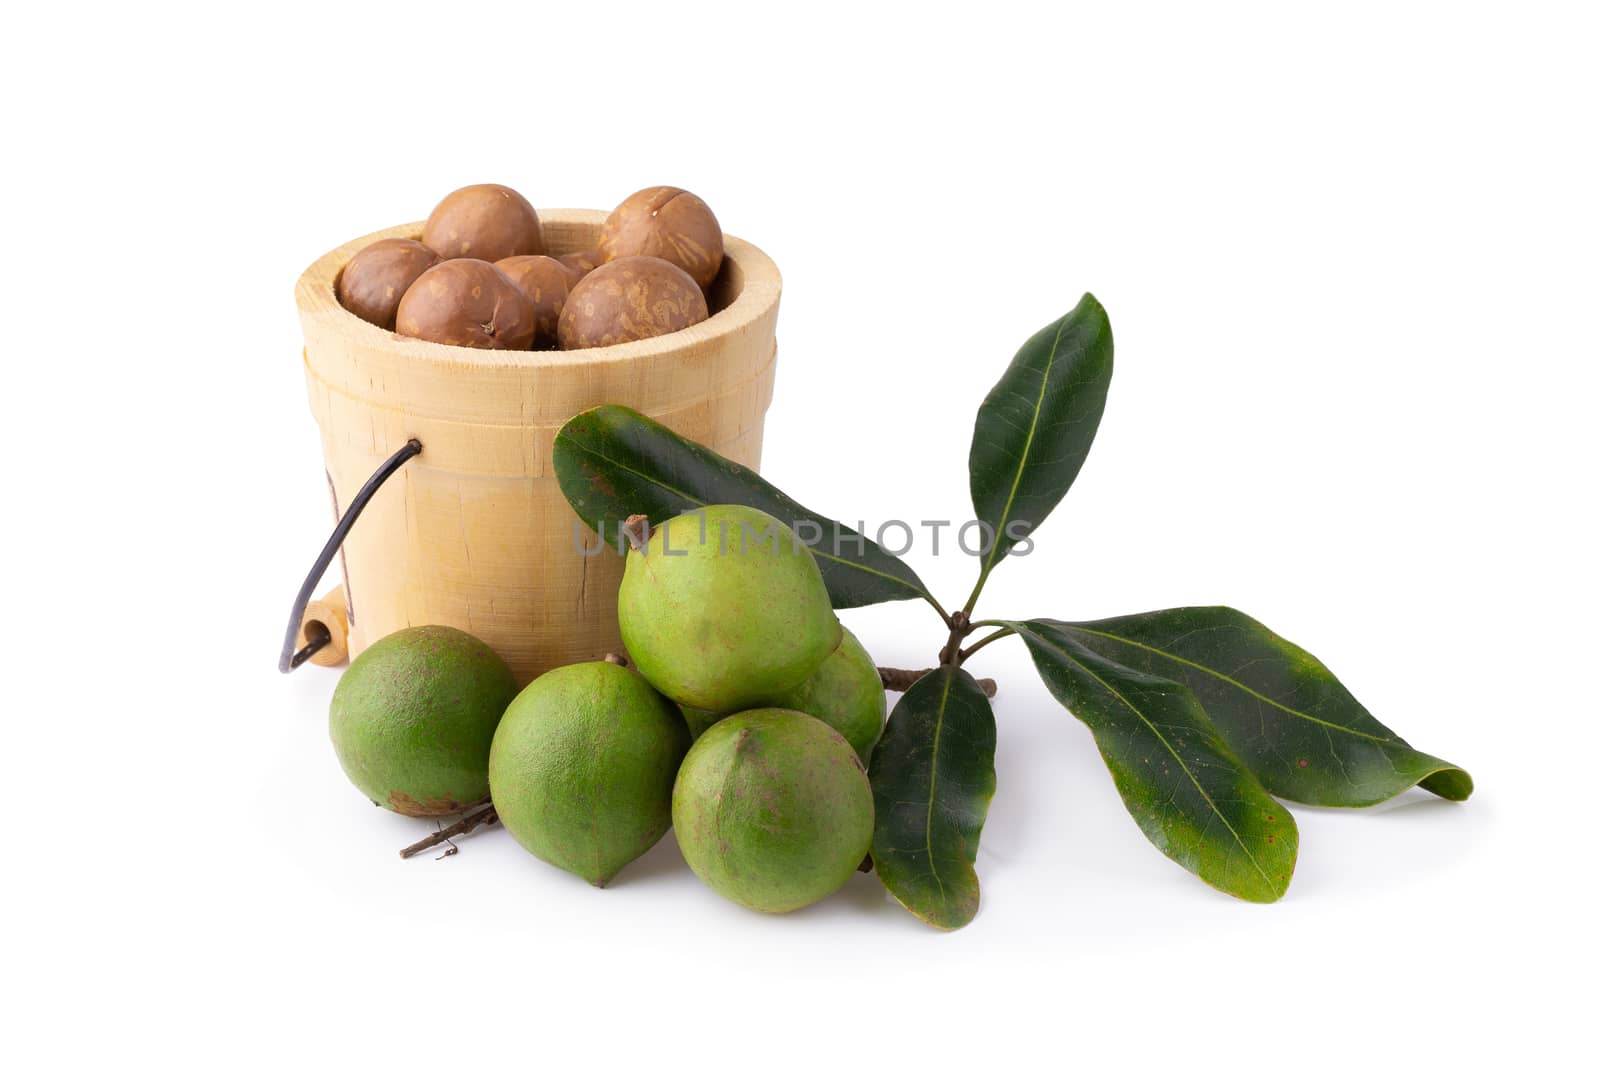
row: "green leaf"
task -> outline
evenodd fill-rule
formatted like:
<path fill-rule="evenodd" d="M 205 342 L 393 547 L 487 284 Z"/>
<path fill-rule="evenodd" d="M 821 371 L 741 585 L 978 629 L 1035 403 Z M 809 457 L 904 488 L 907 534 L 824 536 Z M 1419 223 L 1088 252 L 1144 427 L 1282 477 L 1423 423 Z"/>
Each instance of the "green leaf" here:
<path fill-rule="evenodd" d="M 817 559 L 836 610 L 891 600 L 932 599 L 921 580 L 909 566 L 860 533 L 806 509 L 752 471 L 630 409 L 606 404 L 575 416 L 564 425 L 555 438 L 553 464 L 564 495 L 583 522 L 611 544 L 621 544 L 621 527 L 631 515 L 645 514 L 654 525 L 682 512 L 710 504 L 740 504 L 757 508 L 795 528 Z"/>
<path fill-rule="evenodd" d="M 1054 696 L 1090 728 L 1126 806 L 1143 832 L 1163 853 L 1216 888 L 1246 900 L 1271 903 L 1287 890 L 1296 860 L 1298 837 L 1293 817 L 1241 766 L 1205 715 L 1197 699 L 1180 684 L 1107 660 L 1079 642 L 1066 624 L 1038 619 L 1006 624 L 1025 639 L 1039 673 Z"/>
<path fill-rule="evenodd" d="M 1113 369 L 1113 341 L 1106 311 L 1092 295 L 1086 293 L 1073 311 L 1027 340 L 979 409 L 969 459 L 970 491 L 976 515 L 993 532 L 981 568 L 984 576 L 1050 514 L 1071 487 L 1089 451 L 1102 416 Z"/>
<path fill-rule="evenodd" d="M 870 773 L 877 819 L 871 851 L 875 871 L 889 892 L 913 914 L 940 929 L 958 929 L 971 921 L 979 907 L 979 883 L 973 867 L 983 826 L 995 788 L 994 757 L 997 730 L 989 701 L 973 678 L 959 668 L 947 665 L 930 672 L 912 685 L 897 702 L 872 757 Z"/>
<path fill-rule="evenodd" d="M 1414 749 L 1370 714 L 1319 660 L 1243 613 L 1227 607 L 1187 607 L 1080 623 L 1062 624 L 1078 643 L 1131 668 L 1180 681 L 1194 693 L 1223 738 L 1259 781 L 1278 796 L 1306 804 L 1343 807 L 1373 805 L 1417 785 L 1449 800 L 1464 801 L 1473 791 L 1472 777 L 1457 766 Z"/>

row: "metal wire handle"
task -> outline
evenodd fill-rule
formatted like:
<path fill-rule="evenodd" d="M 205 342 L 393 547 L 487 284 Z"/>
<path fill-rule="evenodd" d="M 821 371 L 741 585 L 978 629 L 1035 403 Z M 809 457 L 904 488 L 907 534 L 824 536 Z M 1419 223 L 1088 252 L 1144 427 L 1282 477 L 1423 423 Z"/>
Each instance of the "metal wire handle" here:
<path fill-rule="evenodd" d="M 295 649 L 306 608 L 319 582 L 367 503 L 390 476 L 408 461 L 422 452 L 422 443 L 413 438 L 384 462 L 367 481 L 351 501 L 301 586 L 291 610 L 278 665 L 279 672 L 287 674 L 298 668 L 332 639 L 326 632 L 314 636 L 303 648 Z"/>

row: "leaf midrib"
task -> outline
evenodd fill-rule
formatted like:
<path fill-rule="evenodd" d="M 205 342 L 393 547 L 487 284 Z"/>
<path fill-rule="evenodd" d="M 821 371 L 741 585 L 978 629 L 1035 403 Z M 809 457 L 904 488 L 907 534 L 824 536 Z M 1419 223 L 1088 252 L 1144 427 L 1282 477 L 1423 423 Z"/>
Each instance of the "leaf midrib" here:
<path fill-rule="evenodd" d="M 942 739 L 942 729 L 954 672 L 946 669 L 935 725 L 933 749 L 930 758 L 930 777 L 925 818 L 924 836 L 929 870 L 939 888 L 942 908 L 947 902 L 947 895 L 943 881 L 938 872 L 933 852 L 932 827 L 937 787 L 939 752 Z"/>
<path fill-rule="evenodd" d="M 1016 494 L 1031 451 L 1043 402 L 1066 322 L 1065 317 L 1058 325 L 1049 355 L 1042 370 L 1040 390 L 1033 406 L 1032 417 L 1009 493 L 998 523 L 990 553 L 984 564 L 983 571 L 986 575 L 996 563 Z"/>
<path fill-rule="evenodd" d="M 1394 737 L 1385 738 L 1321 719 L 1313 715 L 1289 707 L 1227 675 L 1203 665 L 1158 648 L 1118 635 L 1107 632 L 1070 624 L 1062 624 L 1064 628 L 1077 632 L 1099 636 L 1129 645 L 1195 669 L 1234 686 L 1253 697 L 1287 714 L 1329 729 L 1338 731 L 1379 744 L 1400 746 L 1410 749 L 1408 745 Z"/>
<path fill-rule="evenodd" d="M 1223 814 L 1182 758 L 1155 725 L 1146 717 L 1119 691 L 1067 650 L 1059 646 L 1054 646 L 1068 659 L 1125 705 L 1161 743 L 1182 769 L 1215 817 L 1227 828 L 1241 851 L 1249 860 L 1269 890 L 1276 890 L 1277 886 L 1263 868 L 1227 817 Z"/>
<path fill-rule="evenodd" d="M 596 457 L 619 470 L 626 472 L 679 497 L 697 507 L 710 506 L 705 502 L 667 483 L 661 481 L 602 452 L 569 438 L 572 447 L 588 455 Z M 925 595 L 925 590 L 897 576 L 860 563 L 856 563 L 812 547 L 812 554 L 846 567 L 851 567 L 877 576 L 902 586 L 920 597 Z"/>

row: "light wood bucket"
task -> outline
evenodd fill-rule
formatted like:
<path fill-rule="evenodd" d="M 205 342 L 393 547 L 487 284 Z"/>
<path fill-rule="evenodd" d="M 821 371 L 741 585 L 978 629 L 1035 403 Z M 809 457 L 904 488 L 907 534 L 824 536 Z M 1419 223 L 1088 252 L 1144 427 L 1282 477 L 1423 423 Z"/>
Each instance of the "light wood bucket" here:
<path fill-rule="evenodd" d="M 351 656 L 395 629 L 439 623 L 464 629 L 492 645 L 524 683 L 548 669 L 621 651 L 615 611 L 623 560 L 610 547 L 594 555 L 596 537 L 581 526 L 560 490 L 551 464 L 554 435 L 569 417 L 603 402 L 629 406 L 749 467 L 759 467 L 764 416 L 772 398 L 776 357 L 775 329 L 781 286 L 779 272 L 769 257 L 747 242 L 728 236 L 724 266 L 708 297 L 712 314 L 706 322 L 664 337 L 598 349 L 564 352 L 504 352 L 453 347 L 398 336 L 358 319 L 339 304 L 334 290 L 340 271 L 356 252 L 378 238 L 419 236 L 421 222 L 372 233 L 326 254 L 305 271 L 296 287 L 310 404 L 320 430 L 336 515 L 386 458 L 414 438 L 424 447 L 377 492 L 355 523 L 341 551 Z M 555 255 L 594 248 L 605 212 L 555 209 L 541 214 L 547 253 Z"/>

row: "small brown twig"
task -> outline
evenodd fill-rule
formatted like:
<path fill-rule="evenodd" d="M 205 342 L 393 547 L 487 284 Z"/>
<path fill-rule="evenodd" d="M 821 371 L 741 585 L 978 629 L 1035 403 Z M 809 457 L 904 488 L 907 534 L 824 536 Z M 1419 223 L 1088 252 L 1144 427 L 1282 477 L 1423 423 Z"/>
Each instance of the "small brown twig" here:
<path fill-rule="evenodd" d="M 902 692 L 908 689 L 917 681 L 931 672 L 932 668 L 919 670 L 879 667 L 878 671 L 883 687 L 888 690 Z M 993 699 L 997 694 L 997 683 L 991 678 L 978 679 L 978 684 L 987 697 Z"/>
<path fill-rule="evenodd" d="M 626 656 L 613 652 L 608 652 L 602 657 L 604 662 L 626 668 L 632 666 L 629 660 Z"/>
<path fill-rule="evenodd" d="M 635 514 L 629 516 L 622 525 L 622 530 L 632 548 L 636 550 L 642 550 L 649 539 L 649 517 L 644 514 Z"/>
<path fill-rule="evenodd" d="M 400 850 L 400 857 L 405 860 L 458 836 L 464 836 L 480 826 L 490 826 L 498 822 L 498 815 L 492 803 L 469 813 L 455 822 Z"/>
<path fill-rule="evenodd" d="M 939 663 L 944 664 L 959 663 L 959 657 L 961 642 L 971 629 L 967 614 L 963 611 L 956 611 L 950 618 L 950 638 L 939 654 Z"/>

